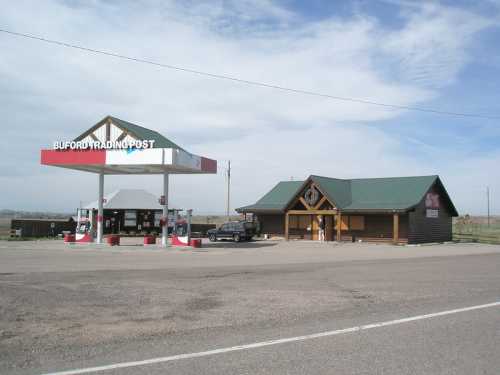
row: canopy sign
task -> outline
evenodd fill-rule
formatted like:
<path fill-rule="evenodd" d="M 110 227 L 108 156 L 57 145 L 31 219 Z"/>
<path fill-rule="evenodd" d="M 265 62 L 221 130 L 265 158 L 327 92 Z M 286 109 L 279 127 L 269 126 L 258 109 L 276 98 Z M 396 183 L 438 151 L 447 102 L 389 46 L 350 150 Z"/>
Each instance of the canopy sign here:
<path fill-rule="evenodd" d="M 123 141 L 107 141 L 103 142 L 99 141 L 58 141 L 54 142 L 53 147 L 54 150 L 92 150 L 115 149 L 149 149 L 154 147 L 155 140 L 125 140 Z"/>

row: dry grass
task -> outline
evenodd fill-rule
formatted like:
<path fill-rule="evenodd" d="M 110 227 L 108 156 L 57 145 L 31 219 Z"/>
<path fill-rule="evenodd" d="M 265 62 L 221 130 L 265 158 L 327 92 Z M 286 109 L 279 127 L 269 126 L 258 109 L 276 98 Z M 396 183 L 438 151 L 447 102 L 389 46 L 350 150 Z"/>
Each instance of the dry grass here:
<path fill-rule="evenodd" d="M 0 237 L 8 236 L 9 234 L 11 222 L 11 219 L 9 218 L 0 218 Z"/>
<path fill-rule="evenodd" d="M 194 215 L 192 218 L 192 223 L 195 224 L 215 224 L 218 226 L 228 221 L 226 216 L 224 215 Z M 243 217 L 239 215 L 231 215 L 229 221 L 241 220 Z"/>
<path fill-rule="evenodd" d="M 453 235 L 455 240 L 468 240 L 476 242 L 491 243 L 497 244 L 500 243 L 500 218 L 495 216 L 490 218 L 490 224 L 488 225 L 486 217 L 467 217 L 469 218 L 462 217 L 455 219 L 453 225 Z"/>

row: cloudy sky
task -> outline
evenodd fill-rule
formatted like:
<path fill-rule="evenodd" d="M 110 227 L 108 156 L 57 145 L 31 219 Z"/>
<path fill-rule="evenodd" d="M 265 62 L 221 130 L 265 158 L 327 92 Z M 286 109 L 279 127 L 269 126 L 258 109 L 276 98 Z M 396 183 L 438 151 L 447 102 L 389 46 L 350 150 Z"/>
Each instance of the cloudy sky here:
<path fill-rule="evenodd" d="M 72 139 L 109 114 L 159 131 L 190 151 L 219 160 L 219 175 L 171 177 L 171 201 L 179 207 L 194 208 L 197 213 L 223 213 L 226 160 L 233 161 L 232 208 L 252 203 L 280 180 L 305 179 L 310 173 L 340 178 L 440 174 L 460 213 L 482 214 L 486 211 L 485 188 L 491 186 L 493 212 L 500 215 L 500 120 L 454 117 L 345 102 L 250 86 L 82 52 L 0 33 L 0 107 L 3 155 L 0 164 L 0 208 L 70 212 L 82 201 L 96 200 L 97 175 L 39 166 L 39 149 L 50 147 L 53 141 Z M 500 2 L 492 0 L 475 5 L 469 1 L 428 2 L 394 1 L 182 1 L 19 1 L 2 4 L 0 28 L 174 65 L 327 94 L 408 106 L 500 116 Z M 106 193 L 119 188 L 144 188 L 159 195 L 162 177 L 111 176 L 106 179 Z"/>

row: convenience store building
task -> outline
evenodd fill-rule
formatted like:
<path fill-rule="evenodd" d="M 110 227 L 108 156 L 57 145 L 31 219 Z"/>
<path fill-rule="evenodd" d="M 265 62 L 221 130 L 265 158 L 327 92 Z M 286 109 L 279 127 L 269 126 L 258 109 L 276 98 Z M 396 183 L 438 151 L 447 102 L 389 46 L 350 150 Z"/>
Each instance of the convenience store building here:
<path fill-rule="evenodd" d="M 282 237 L 286 239 L 301 239 L 318 240 L 320 221 L 324 220 L 325 240 L 330 241 L 350 241 L 391 242 L 396 244 L 452 241 L 452 217 L 459 215 L 438 175 L 403 177 L 352 179 L 339 179 L 312 175 L 304 181 L 283 181 L 279 183 L 254 204 L 238 208 L 237 212 L 244 214 L 251 214 L 259 223 L 260 232 L 269 236 Z"/>

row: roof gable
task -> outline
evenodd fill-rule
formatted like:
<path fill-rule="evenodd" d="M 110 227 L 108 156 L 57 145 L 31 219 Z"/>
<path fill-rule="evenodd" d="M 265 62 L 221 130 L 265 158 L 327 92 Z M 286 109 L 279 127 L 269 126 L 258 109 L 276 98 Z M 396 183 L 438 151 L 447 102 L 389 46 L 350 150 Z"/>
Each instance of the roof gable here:
<path fill-rule="evenodd" d="M 321 190 L 336 207 L 340 208 L 344 207 L 350 203 L 351 201 L 350 184 L 349 180 L 339 179 L 313 175 L 309 177 Z"/>
<path fill-rule="evenodd" d="M 153 148 L 170 148 L 179 149 L 185 151 L 183 148 L 157 132 L 112 116 L 106 116 L 106 117 L 76 138 L 75 141 L 79 141 L 85 139 L 97 141 L 106 141 L 105 134 L 111 136 L 110 140 L 122 140 L 128 137 L 138 140 L 154 140 Z M 109 130 L 105 130 L 108 125 L 112 128 Z M 119 128 L 119 131 L 114 130 Z"/>
<path fill-rule="evenodd" d="M 441 180 L 438 175 L 435 184 L 444 196 L 445 200 L 451 216 L 459 216 L 458 212 L 452 201 Z"/>
<path fill-rule="evenodd" d="M 145 140 L 154 140 L 155 142 L 153 148 L 174 148 L 182 150 L 184 149 L 169 139 L 157 132 L 129 122 L 113 117 L 109 116 L 112 122 L 136 136 L 138 139 Z"/>

